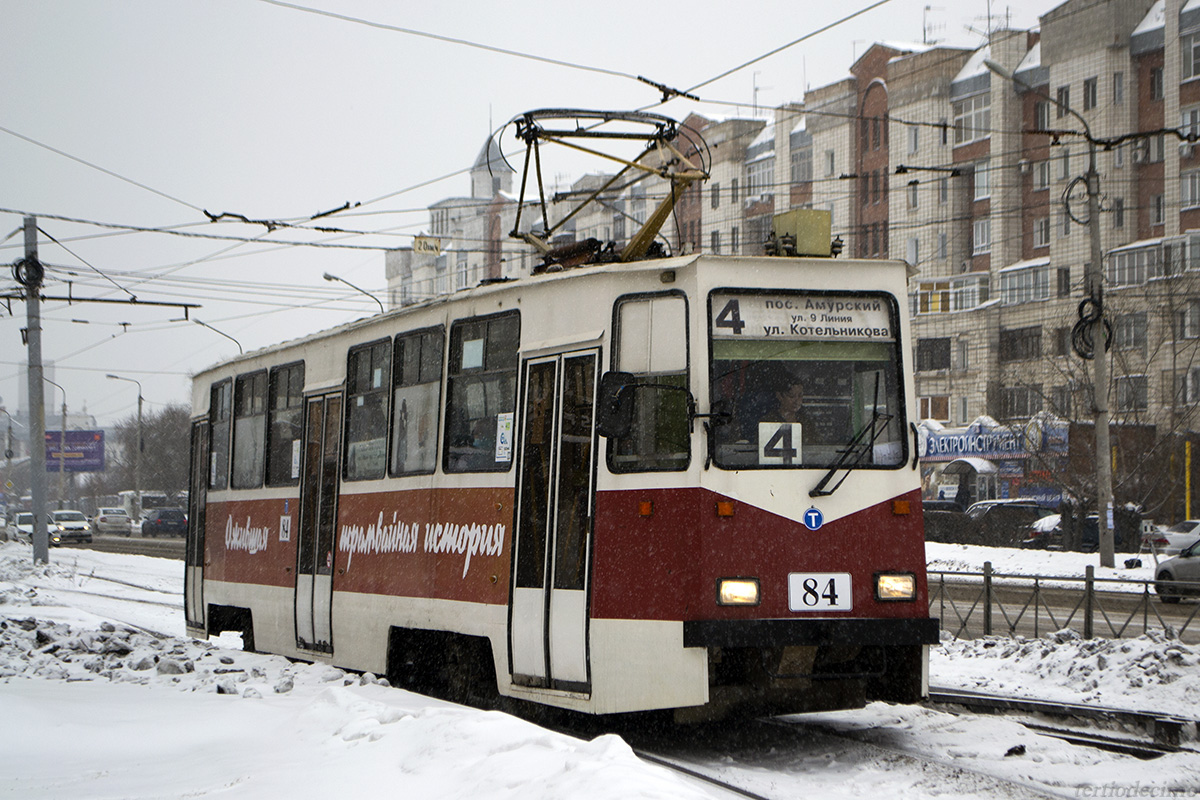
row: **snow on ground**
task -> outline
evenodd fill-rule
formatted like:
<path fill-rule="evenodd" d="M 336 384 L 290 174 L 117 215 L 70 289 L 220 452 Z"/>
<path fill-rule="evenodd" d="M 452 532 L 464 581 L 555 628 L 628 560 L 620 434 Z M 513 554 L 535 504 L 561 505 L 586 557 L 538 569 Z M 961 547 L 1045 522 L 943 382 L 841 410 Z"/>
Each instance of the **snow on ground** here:
<path fill-rule="evenodd" d="M 1097 553 L 1062 552 L 1032 549 L 989 547 L 957 544 L 926 542 L 927 569 L 931 572 L 982 572 L 985 562 L 991 562 L 993 572 L 1006 575 L 1033 576 L 1048 576 L 1083 579 L 1087 566 L 1093 566 L 1098 590 L 1143 592 L 1143 581 L 1154 580 L 1155 560 L 1150 554 L 1115 553 L 1113 568 L 1100 567 Z M 1124 567 L 1125 560 L 1139 558 L 1143 566 L 1131 568 Z M 1159 556 L 1160 562 L 1167 557 Z M 1073 585 L 1080 586 L 1077 580 Z"/>
<path fill-rule="evenodd" d="M 610 734 L 585 742 L 497 712 L 469 709 L 389 687 L 372 677 L 240 651 L 234 636 L 207 642 L 186 638 L 182 613 L 182 564 L 177 561 L 76 550 L 52 550 L 52 564 L 33 566 L 28 545 L 0 544 L 0 716 L 5 734 L 0 769 L 0 795 L 24 798 L 177 798 L 216 795 L 229 798 L 286 799 L 376 794 L 401 797 L 542 800 L 552 798 L 716 798 L 723 793 L 637 759 L 622 739 Z M 1040 640 L 945 641 L 931 655 L 932 684 L 1192 715 L 1200 708 L 1200 652 L 1160 637 L 1090 642 L 1064 631 Z M 956 769 L 979 771 L 1073 794 L 1076 786 L 1192 787 L 1200 792 L 1200 756 L 1187 752 L 1148 762 L 1078 748 L 1031 732 L 1012 721 L 876 703 L 862 710 L 811 716 L 835 730 L 869 730 L 873 742 L 951 761 Z M 824 797 L 851 797 L 883 791 L 896 798 L 928 796 L 935 787 L 911 768 L 891 767 L 822 751 L 755 770 L 766 784 Z M 931 561 L 972 565 L 984 557 L 947 545 L 930 545 Z M 1064 554 L 1037 553 L 1030 566 L 1042 572 L 1055 567 Z M 1006 756 L 1015 744 L 1026 747 L 1024 755 Z"/>

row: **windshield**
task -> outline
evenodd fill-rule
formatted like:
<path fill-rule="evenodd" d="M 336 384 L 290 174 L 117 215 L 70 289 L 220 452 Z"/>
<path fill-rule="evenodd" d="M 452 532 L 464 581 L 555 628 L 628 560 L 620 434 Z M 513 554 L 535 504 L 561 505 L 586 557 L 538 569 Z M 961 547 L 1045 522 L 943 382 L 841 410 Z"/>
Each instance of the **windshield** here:
<path fill-rule="evenodd" d="M 17 515 L 16 521 L 18 525 L 32 525 L 32 514 L 23 513 Z"/>
<path fill-rule="evenodd" d="M 779 467 L 895 467 L 905 462 L 905 446 L 894 297 L 882 293 L 766 292 L 719 290 L 710 295 L 711 387 L 714 451 L 715 464 L 728 469 Z"/>
<path fill-rule="evenodd" d="M 63 512 L 54 512 L 54 519 L 57 521 L 86 521 L 85 517 L 81 512 L 75 511 L 67 511 Z"/>

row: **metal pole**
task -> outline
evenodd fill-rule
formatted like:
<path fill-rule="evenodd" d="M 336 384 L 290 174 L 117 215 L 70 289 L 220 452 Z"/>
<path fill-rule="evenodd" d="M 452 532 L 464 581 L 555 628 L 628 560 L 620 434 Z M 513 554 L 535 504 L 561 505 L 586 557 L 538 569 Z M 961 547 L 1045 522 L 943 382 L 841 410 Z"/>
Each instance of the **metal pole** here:
<path fill-rule="evenodd" d="M 57 455 L 58 465 L 58 487 L 57 506 L 59 510 L 64 509 L 64 477 L 66 445 L 66 424 L 67 406 L 65 389 L 54 381 L 44 377 L 44 380 L 59 389 L 62 394 L 62 408 L 60 423 L 60 438 Z"/>
<path fill-rule="evenodd" d="M 1096 146 L 1088 130 L 1089 165 L 1086 177 L 1088 196 L 1088 224 L 1090 236 L 1090 259 L 1085 269 L 1085 287 L 1098 312 L 1092 324 L 1093 366 L 1097 499 L 1100 566 L 1114 568 L 1113 498 L 1111 452 L 1110 442 L 1109 379 L 1102 282 L 1103 278 L 1099 185 L 1099 177 L 1096 165 Z"/>
<path fill-rule="evenodd" d="M 136 520 L 140 523 L 142 513 L 141 470 L 141 458 L 144 445 L 143 426 L 143 399 L 141 385 L 139 381 L 138 406 L 138 429 L 137 444 L 134 455 L 134 483 Z M 140 537 L 141 529 L 139 524 L 138 531 Z"/>
<path fill-rule="evenodd" d="M 33 559 L 35 563 L 49 563 L 49 542 L 46 524 L 46 470 L 43 372 L 41 348 L 40 293 L 43 274 L 37 253 L 37 225 L 35 217 L 25 217 L 24 223 L 25 257 L 18 271 L 17 279 L 25 288 L 27 319 L 26 333 L 28 366 L 27 370 L 29 415 L 30 474 L 33 522 Z"/>

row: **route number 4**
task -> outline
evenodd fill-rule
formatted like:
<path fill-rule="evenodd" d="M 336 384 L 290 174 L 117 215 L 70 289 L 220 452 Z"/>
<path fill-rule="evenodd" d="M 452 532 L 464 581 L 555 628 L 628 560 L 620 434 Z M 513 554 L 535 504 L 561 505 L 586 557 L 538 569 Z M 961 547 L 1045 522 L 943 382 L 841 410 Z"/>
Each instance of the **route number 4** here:
<path fill-rule="evenodd" d="M 714 327 L 719 328 L 730 328 L 734 334 L 741 334 L 742 330 L 746 327 L 746 323 L 742 321 L 740 314 L 740 307 L 738 298 L 734 298 L 729 300 L 717 316 L 714 322 Z"/>
<path fill-rule="evenodd" d="M 802 425 L 798 423 L 759 422 L 758 432 L 759 452 L 759 463 L 767 465 L 790 465 L 798 462 L 801 443 Z"/>

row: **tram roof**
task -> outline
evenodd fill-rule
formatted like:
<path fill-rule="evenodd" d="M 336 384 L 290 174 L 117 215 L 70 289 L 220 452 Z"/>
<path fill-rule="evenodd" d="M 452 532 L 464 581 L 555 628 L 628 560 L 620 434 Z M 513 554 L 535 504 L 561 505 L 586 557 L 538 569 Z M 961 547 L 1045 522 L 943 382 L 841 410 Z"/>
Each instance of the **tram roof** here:
<path fill-rule="evenodd" d="M 587 265 L 513 279 L 479 284 L 475 286 L 313 332 L 303 336 L 278 342 L 211 364 L 195 373 L 193 380 L 238 363 L 252 361 L 265 355 L 379 324 L 382 320 L 403 318 L 440 305 L 485 297 L 491 294 L 503 294 L 541 284 L 609 275 L 622 272 L 660 272 L 685 269 L 701 261 L 783 266 L 796 261 L 815 261 L 828 262 L 831 268 L 843 269 L 856 265 L 877 267 L 884 264 L 905 266 L 906 280 L 915 272 L 906 262 L 880 259 L 846 259 L 784 258 L 769 256 L 742 256 L 707 254 L 690 255 L 637 261 Z"/>

